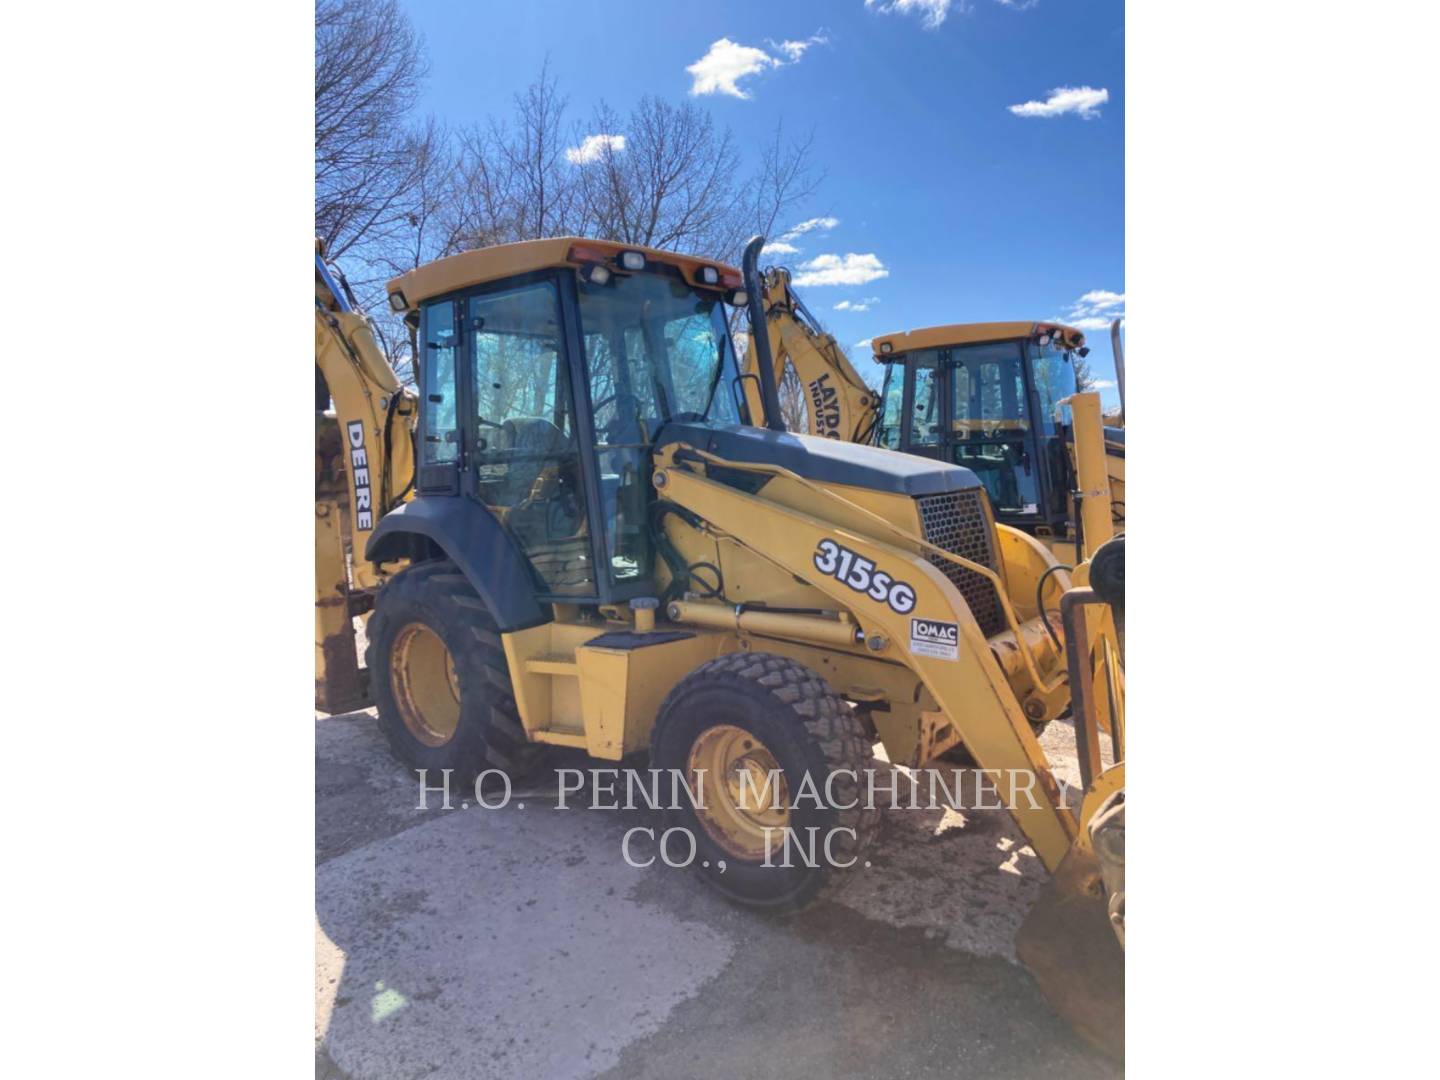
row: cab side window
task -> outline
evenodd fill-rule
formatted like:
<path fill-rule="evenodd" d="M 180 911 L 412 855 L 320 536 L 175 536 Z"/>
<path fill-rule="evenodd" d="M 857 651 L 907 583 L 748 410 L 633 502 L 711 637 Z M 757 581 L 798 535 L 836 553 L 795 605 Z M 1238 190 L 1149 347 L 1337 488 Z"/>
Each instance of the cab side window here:
<path fill-rule="evenodd" d="M 421 459 L 422 465 L 439 465 L 455 463 L 459 456 L 459 438 L 456 396 L 456 356 L 458 343 L 455 332 L 453 301 L 445 300 L 426 305 L 423 314 L 425 341 L 421 362 L 424 398 Z"/>

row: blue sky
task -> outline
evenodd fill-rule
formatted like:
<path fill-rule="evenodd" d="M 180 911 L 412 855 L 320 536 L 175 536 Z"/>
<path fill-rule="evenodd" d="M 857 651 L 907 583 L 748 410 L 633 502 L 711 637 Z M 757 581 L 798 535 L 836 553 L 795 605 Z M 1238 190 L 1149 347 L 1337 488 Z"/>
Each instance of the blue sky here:
<path fill-rule="evenodd" d="M 1068 0 L 791 0 L 786 4 L 740 0 L 714 5 L 613 0 L 595 4 L 554 0 L 477 4 L 472 0 L 406 0 L 412 18 L 426 40 L 432 70 L 421 108 L 457 125 L 509 111 L 511 96 L 535 79 L 546 57 L 570 101 L 569 119 L 582 120 L 601 97 L 623 112 L 644 93 L 699 103 L 743 141 L 758 142 L 780 118 L 793 133 L 814 130 L 814 163 L 826 179 L 802 218 L 824 222 L 789 241 L 798 250 L 775 258 L 796 270 L 801 295 L 865 371 L 873 370 L 860 343 L 875 335 L 939 323 L 1058 317 L 1086 329 L 1096 376 L 1113 381 L 1107 316 L 1124 311 L 1124 5 L 1116 0 L 1079 4 Z M 1119 401 L 1109 386 L 1102 391 L 1107 407 Z"/>

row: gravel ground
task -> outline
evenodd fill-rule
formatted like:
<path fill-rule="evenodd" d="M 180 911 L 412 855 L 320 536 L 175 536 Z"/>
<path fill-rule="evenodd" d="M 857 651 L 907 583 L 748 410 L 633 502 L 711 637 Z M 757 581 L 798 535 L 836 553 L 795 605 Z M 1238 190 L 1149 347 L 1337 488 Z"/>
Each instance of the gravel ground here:
<path fill-rule="evenodd" d="M 724 902 L 684 870 L 630 868 L 619 855 L 625 829 L 654 823 L 646 811 L 555 810 L 553 775 L 541 779 L 503 810 L 418 808 L 418 782 L 390 758 L 370 712 L 316 721 L 316 1076 L 362 1080 L 408 1077 L 700 1078 L 833 1077 L 1113 1077 L 1121 1070 L 1085 1046 L 1051 1012 L 1013 954 L 1013 937 L 1045 875 L 1003 811 L 889 811 L 872 863 L 839 898 L 786 918 L 760 916 Z M 1072 733 L 1057 722 L 1043 740 L 1061 778 L 1075 783 Z M 581 767 L 586 759 L 557 751 L 550 765 Z"/>

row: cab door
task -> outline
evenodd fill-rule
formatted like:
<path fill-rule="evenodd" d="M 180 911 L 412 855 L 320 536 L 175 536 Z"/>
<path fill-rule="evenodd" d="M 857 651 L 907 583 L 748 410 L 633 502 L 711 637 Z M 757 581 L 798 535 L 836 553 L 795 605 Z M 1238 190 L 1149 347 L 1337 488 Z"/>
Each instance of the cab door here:
<path fill-rule="evenodd" d="M 583 599 L 597 593 L 596 565 L 572 376 L 557 279 L 546 274 L 468 293 L 456 301 L 461 347 L 458 411 L 465 417 L 463 475 L 465 494 L 483 503 L 517 541 L 532 565 L 541 597 Z"/>
<path fill-rule="evenodd" d="M 940 458 L 945 444 L 946 416 L 946 395 L 942 389 L 943 367 L 938 353 L 928 350 L 907 358 L 901 441 L 901 450 L 920 456 Z"/>

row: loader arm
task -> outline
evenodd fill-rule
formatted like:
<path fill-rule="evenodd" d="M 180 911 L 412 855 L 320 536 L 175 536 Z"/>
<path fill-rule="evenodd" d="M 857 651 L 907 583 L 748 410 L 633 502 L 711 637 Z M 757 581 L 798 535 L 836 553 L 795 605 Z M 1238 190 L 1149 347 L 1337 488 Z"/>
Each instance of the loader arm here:
<path fill-rule="evenodd" d="M 711 456 L 685 446 L 670 446 L 659 454 L 654 482 L 661 496 L 698 516 L 711 531 L 745 547 L 828 596 L 854 619 L 860 639 L 871 658 L 905 665 L 917 675 L 999 791 L 1012 816 L 1048 870 L 1056 869 L 1070 847 L 1076 829 L 1043 752 L 983 632 L 955 585 L 919 550 L 926 543 L 878 520 L 875 528 L 841 527 L 809 513 L 708 477 L 700 468 L 707 464 L 723 469 L 747 468 L 782 476 L 784 469 L 704 460 Z M 953 659 L 928 654 L 914 646 L 914 623 L 958 625 L 958 646 Z M 849 568 L 867 566 L 863 591 Z M 845 501 L 831 492 L 828 499 Z"/>
<path fill-rule="evenodd" d="M 804 389 L 809 434 L 867 444 L 874 441 L 879 415 L 879 393 L 867 385 L 832 335 L 824 332 L 791 287 L 788 269 L 770 268 L 762 274 L 762 295 L 769 343 L 777 386 L 783 381 L 787 361 Z M 742 379 L 752 416 L 761 415 L 758 379 Z M 754 374 L 757 350 L 746 349 L 746 374 Z"/>

